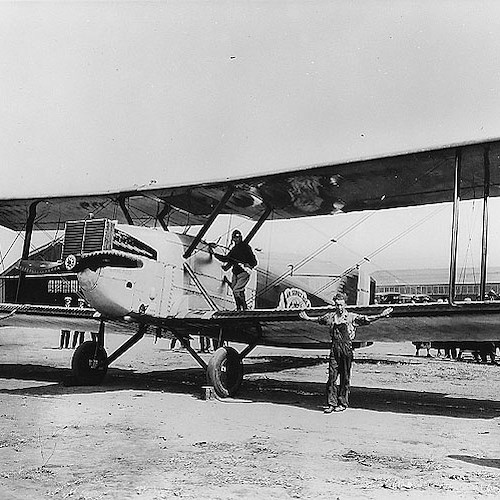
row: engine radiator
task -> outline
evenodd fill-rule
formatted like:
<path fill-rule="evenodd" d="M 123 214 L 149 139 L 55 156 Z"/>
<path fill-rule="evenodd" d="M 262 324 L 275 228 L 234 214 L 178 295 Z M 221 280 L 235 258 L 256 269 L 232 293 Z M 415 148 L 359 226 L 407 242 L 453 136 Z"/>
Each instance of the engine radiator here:
<path fill-rule="evenodd" d="M 114 229 L 114 222 L 107 219 L 89 219 L 87 220 L 66 222 L 61 258 L 63 260 L 69 255 L 81 255 L 96 251 L 109 250 L 112 248 Z"/>

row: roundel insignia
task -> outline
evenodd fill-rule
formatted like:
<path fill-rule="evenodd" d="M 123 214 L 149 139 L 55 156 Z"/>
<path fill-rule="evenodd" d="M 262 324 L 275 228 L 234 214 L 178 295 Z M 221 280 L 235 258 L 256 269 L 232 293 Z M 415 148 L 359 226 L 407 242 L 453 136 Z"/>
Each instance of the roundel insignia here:
<path fill-rule="evenodd" d="M 77 262 L 76 256 L 71 254 L 65 258 L 64 264 L 66 269 L 70 271 L 71 270 L 76 266 Z"/>
<path fill-rule="evenodd" d="M 288 288 L 280 294 L 280 299 L 279 304 L 277 309 L 280 310 L 301 309 L 310 308 L 311 304 L 307 296 L 307 293 L 300 289 L 296 288 Z"/>

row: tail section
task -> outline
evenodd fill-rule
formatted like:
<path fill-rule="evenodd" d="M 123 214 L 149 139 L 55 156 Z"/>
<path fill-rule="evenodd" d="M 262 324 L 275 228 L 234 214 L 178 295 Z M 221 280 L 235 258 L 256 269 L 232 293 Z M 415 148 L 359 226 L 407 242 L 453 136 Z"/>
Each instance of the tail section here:
<path fill-rule="evenodd" d="M 351 282 L 356 284 L 355 289 L 353 289 L 351 293 L 353 299 L 350 303 L 348 296 L 348 303 L 363 306 L 371 304 L 375 302 L 375 281 L 368 272 L 367 273 L 363 266 L 359 266 L 351 276 Z M 353 348 L 356 349 L 368 347 L 374 343 L 372 342 L 353 342 Z"/>
<path fill-rule="evenodd" d="M 344 275 L 338 287 L 338 291 L 347 294 L 347 304 L 364 306 L 374 303 L 375 295 L 375 281 L 367 271 L 361 266 L 360 266 Z"/>
<path fill-rule="evenodd" d="M 374 302 L 374 293 L 375 289 L 374 282 L 371 277 L 369 273 L 365 271 L 363 266 L 361 266 L 358 271 L 357 292 L 356 305 L 364 306 Z M 373 282 L 373 288 L 372 285 L 372 280 Z"/>

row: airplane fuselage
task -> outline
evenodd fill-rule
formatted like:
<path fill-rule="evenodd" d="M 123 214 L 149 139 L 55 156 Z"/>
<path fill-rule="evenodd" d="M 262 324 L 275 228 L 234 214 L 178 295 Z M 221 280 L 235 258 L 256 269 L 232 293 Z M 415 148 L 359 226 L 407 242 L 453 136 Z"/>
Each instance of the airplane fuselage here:
<path fill-rule="evenodd" d="M 192 240 L 191 236 L 151 228 L 117 225 L 118 229 L 154 249 L 157 258 L 133 255 L 141 263 L 140 267 L 130 268 L 105 265 L 94 269 L 87 267 L 77 274 L 81 289 L 88 303 L 102 314 L 108 318 L 145 314 L 158 318 L 183 317 L 190 310 L 234 309 L 234 304 L 226 273 L 221 269 L 220 262 L 213 258 L 207 247 L 198 250 L 188 259 L 184 259 L 183 254 Z M 255 296 L 256 279 L 254 274 L 247 289 L 249 298 Z"/>

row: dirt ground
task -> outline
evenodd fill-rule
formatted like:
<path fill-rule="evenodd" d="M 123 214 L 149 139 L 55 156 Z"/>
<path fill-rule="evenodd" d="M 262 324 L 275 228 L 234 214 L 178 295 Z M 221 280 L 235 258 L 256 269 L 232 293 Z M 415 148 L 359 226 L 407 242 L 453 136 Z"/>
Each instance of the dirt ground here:
<path fill-rule="evenodd" d="M 322 413 L 328 353 L 259 348 L 245 360 L 245 381 L 237 400 L 202 400 L 203 373 L 186 351 L 169 351 L 169 341 L 146 338 L 112 365 L 102 387 L 69 387 L 60 382 L 68 377 L 72 350 L 57 350 L 59 332 L 1 328 L 0 333 L 0 499 L 10 500 L 67 499 L 84 500 L 111 499 L 257 499 L 470 498 L 500 498 L 500 366 L 450 361 L 439 358 L 415 357 L 412 344 L 377 344 L 357 352 L 353 373 L 352 407 L 342 413 L 326 415 Z M 124 337 L 110 335 L 107 340 L 108 354 L 123 341 Z"/>

